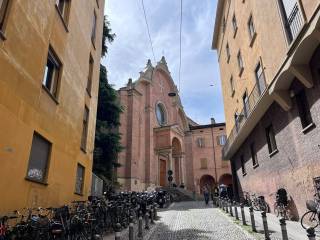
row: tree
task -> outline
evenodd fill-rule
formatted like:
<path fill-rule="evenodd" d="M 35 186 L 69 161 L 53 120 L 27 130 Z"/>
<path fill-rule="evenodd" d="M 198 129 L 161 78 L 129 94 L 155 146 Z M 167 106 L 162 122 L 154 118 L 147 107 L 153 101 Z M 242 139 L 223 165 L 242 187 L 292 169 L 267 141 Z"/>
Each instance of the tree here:
<path fill-rule="evenodd" d="M 99 91 L 97 113 L 96 128 L 95 142 L 93 170 L 95 173 L 105 181 L 112 180 L 114 169 L 119 166 L 117 159 L 118 153 L 123 149 L 120 143 L 121 137 L 117 129 L 120 125 L 120 116 L 122 109 L 118 100 L 118 95 L 116 90 L 108 83 L 106 67 L 101 64 L 100 68 Z M 108 49 L 107 43 L 112 43 L 116 35 L 111 30 L 109 22 L 105 15 L 103 34 L 102 50 L 101 57 L 106 57 Z"/>

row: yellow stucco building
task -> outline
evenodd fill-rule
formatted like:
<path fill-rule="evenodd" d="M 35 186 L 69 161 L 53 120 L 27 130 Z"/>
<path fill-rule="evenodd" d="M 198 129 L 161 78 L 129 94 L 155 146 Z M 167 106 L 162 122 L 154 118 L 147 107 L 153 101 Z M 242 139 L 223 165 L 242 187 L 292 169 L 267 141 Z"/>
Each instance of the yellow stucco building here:
<path fill-rule="evenodd" d="M 104 0 L 34 0 L 30 1 L 10 0 L 1 0 L 0 5 L 0 193 L 0 213 L 25 207 L 52 206 L 58 206 L 76 200 L 86 199 L 90 191 L 96 114 L 103 26 Z"/>

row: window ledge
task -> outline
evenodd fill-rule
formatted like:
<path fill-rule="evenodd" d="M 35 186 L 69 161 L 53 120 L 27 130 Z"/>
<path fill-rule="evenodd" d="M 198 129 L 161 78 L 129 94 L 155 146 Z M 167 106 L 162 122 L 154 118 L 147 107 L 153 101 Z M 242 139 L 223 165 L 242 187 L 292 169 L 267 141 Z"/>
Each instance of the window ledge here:
<path fill-rule="evenodd" d="M 85 196 L 83 195 L 85 194 L 81 193 L 74 192 L 74 194 L 80 196 Z"/>
<path fill-rule="evenodd" d="M 243 177 L 247 175 L 246 171 L 245 173 L 241 174 L 243 175 Z"/>
<path fill-rule="evenodd" d="M 83 153 L 87 154 L 87 152 L 85 148 L 81 146 L 80 149 Z"/>
<path fill-rule="evenodd" d="M 255 31 L 254 34 L 251 39 L 250 42 L 249 46 L 252 47 L 255 41 L 257 34 Z"/>
<path fill-rule="evenodd" d="M 27 177 L 26 175 L 25 180 L 28 181 L 39 184 L 46 186 L 48 186 L 48 184 L 49 183 L 40 181 Z"/>
<path fill-rule="evenodd" d="M 61 20 L 66 31 L 67 32 L 69 32 L 69 30 L 66 22 L 59 9 L 57 5 L 55 3 L 55 7 Z"/>
<path fill-rule="evenodd" d="M 53 96 L 51 92 L 43 85 L 42 84 L 42 89 L 44 89 L 44 90 L 56 104 L 57 105 L 59 105 L 59 103 L 55 96 Z"/>
<path fill-rule="evenodd" d="M 269 154 L 270 159 L 272 157 L 280 151 L 277 149 L 274 150 L 274 151 Z"/>
<path fill-rule="evenodd" d="M 258 162 L 257 164 L 253 165 L 253 169 L 257 168 L 259 166 Z"/>
<path fill-rule="evenodd" d="M 235 38 L 237 34 L 238 27 L 237 26 L 234 30 L 233 38 Z"/>
<path fill-rule="evenodd" d="M 244 67 L 241 67 L 239 73 L 239 77 L 241 77 L 244 70 Z"/>
<path fill-rule="evenodd" d="M 0 39 L 4 41 L 6 40 L 6 37 L 3 31 L 1 29 L 0 32 Z"/>
<path fill-rule="evenodd" d="M 227 56 L 227 63 L 231 62 L 230 61 L 230 56 L 231 55 Z"/>
<path fill-rule="evenodd" d="M 306 134 L 307 133 L 313 129 L 314 129 L 316 125 L 312 122 L 313 123 L 311 123 L 302 130 L 302 133 Z"/>
<path fill-rule="evenodd" d="M 89 97 L 91 98 L 92 97 L 91 93 L 88 89 L 87 87 L 86 90 L 86 91 Z"/>

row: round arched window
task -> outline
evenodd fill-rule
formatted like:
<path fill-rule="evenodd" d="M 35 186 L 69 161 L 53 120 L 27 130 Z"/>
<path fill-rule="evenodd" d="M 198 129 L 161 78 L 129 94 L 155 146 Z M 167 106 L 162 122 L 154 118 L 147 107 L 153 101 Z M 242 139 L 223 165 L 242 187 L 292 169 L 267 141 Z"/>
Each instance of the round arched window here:
<path fill-rule="evenodd" d="M 159 124 L 160 125 L 162 126 L 166 124 L 166 112 L 163 104 L 162 103 L 158 103 L 156 106 L 156 114 L 157 120 Z"/>

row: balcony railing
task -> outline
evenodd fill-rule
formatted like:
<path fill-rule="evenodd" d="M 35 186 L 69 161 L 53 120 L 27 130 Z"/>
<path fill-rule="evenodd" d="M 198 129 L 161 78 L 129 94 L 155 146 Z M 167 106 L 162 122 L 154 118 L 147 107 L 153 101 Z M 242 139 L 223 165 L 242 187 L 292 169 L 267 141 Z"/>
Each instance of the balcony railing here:
<path fill-rule="evenodd" d="M 248 99 L 244 104 L 244 106 L 240 113 L 239 113 L 235 119 L 235 124 L 229 135 L 227 140 L 222 150 L 223 157 L 226 158 L 226 155 L 230 148 L 233 143 L 238 135 L 238 134 L 248 118 L 250 117 L 251 113 L 265 91 L 266 89 L 266 83 L 264 77 L 257 81 L 257 82 L 253 89 L 248 97 Z"/>
<path fill-rule="evenodd" d="M 285 22 L 285 26 L 288 37 L 288 39 L 290 43 L 296 38 L 303 26 L 305 21 L 303 16 L 302 11 L 299 6 L 298 2 L 296 2 L 293 7 L 289 15 L 286 15 Z"/>

